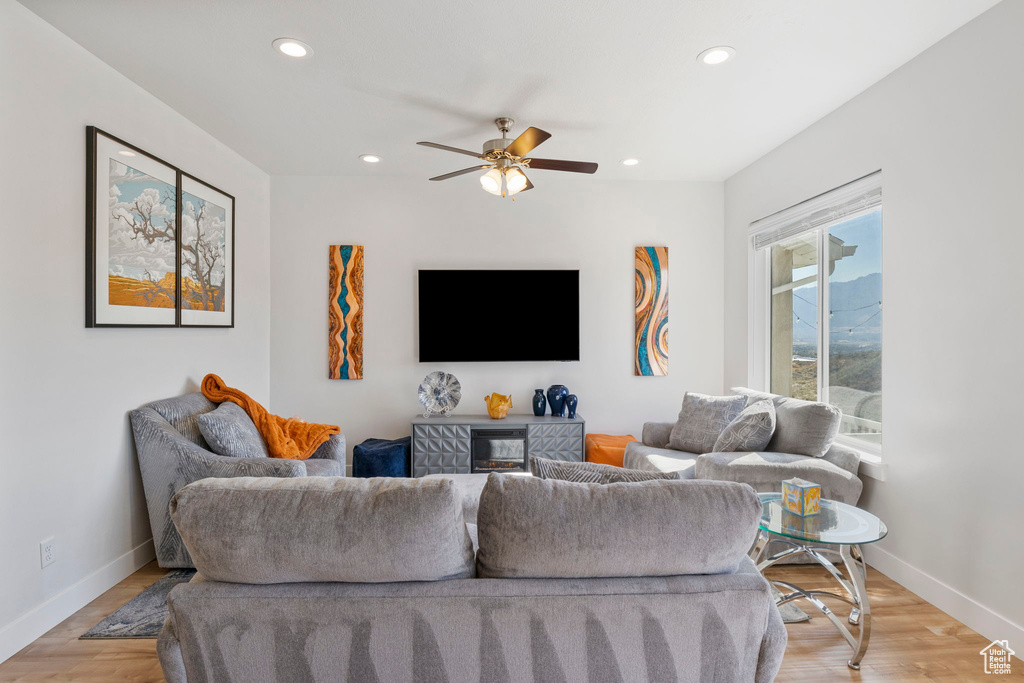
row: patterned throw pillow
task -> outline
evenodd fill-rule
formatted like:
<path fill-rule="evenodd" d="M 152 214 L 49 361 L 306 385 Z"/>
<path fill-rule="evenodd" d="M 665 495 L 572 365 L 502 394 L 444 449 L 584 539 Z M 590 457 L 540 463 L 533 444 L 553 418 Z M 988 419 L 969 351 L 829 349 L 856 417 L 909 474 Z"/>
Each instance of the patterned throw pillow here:
<path fill-rule="evenodd" d="M 764 451 L 770 441 L 774 432 L 776 423 L 776 411 L 773 401 L 769 399 L 756 402 L 746 407 L 726 428 L 717 439 L 714 445 L 714 452 Z"/>
<path fill-rule="evenodd" d="M 669 447 L 676 450 L 697 454 L 705 454 L 713 451 L 717 439 L 725 429 L 745 408 L 747 400 L 745 396 L 728 396 L 718 397 L 688 392 L 684 396 L 682 407 L 677 422 L 670 435 Z"/>
<path fill-rule="evenodd" d="M 606 484 L 625 482 L 636 482 L 660 479 L 679 479 L 679 472 L 657 472 L 626 469 L 610 465 L 586 462 L 570 462 L 530 457 L 530 469 L 534 476 L 543 479 L 552 479 L 575 482 Z"/>
<path fill-rule="evenodd" d="M 197 416 L 200 431 L 214 453 L 221 455 L 235 457 L 271 457 L 265 442 L 253 422 L 244 409 L 232 402 L 224 402 L 216 410 Z"/>

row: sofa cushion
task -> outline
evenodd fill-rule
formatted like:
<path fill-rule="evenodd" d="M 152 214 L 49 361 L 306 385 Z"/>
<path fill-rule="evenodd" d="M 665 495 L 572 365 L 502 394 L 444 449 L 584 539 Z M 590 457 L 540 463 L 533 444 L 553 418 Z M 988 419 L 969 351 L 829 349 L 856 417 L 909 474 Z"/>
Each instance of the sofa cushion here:
<path fill-rule="evenodd" d="M 770 451 L 821 457 L 828 451 L 838 434 L 842 418 L 842 411 L 827 403 L 810 401 L 760 392 L 741 387 L 731 389 L 734 393 L 747 398 L 748 403 L 770 398 L 776 406 L 776 423 L 775 432 L 766 449 Z"/>
<path fill-rule="evenodd" d="M 784 398 L 783 396 L 766 392 L 755 390 L 745 387 L 731 387 L 730 390 L 734 395 L 741 395 L 746 397 L 748 406 L 760 401 L 767 400 L 771 400 L 774 402 L 778 399 Z"/>
<path fill-rule="evenodd" d="M 482 492 L 478 514 L 478 576 L 496 578 L 540 578 L 629 577 L 732 573 L 741 565 L 754 537 L 762 505 L 751 487 L 728 482 L 671 481 L 662 480 L 604 485 L 492 474 Z"/>
<path fill-rule="evenodd" d="M 529 459 L 531 471 L 534 476 L 546 479 L 603 484 L 626 482 L 648 481 L 656 479 L 680 479 L 678 472 L 668 472 L 626 469 L 621 467 L 603 464 L 586 462 L 570 462 L 534 457 Z"/>
<path fill-rule="evenodd" d="M 684 479 L 694 479 L 693 470 L 698 454 L 690 453 L 667 448 L 660 448 L 649 446 L 639 442 L 628 443 L 624 455 L 624 467 L 633 470 L 641 470 L 657 472 L 678 472 L 680 477 Z"/>
<path fill-rule="evenodd" d="M 772 400 L 763 400 L 746 406 L 736 418 L 729 424 L 716 441 L 713 450 L 717 452 L 754 451 L 765 449 L 772 437 L 775 429 L 776 419 L 776 411 Z"/>
<path fill-rule="evenodd" d="M 676 450 L 697 453 L 705 453 L 714 450 L 714 444 L 722 432 L 742 411 L 746 405 L 746 398 L 742 396 L 729 396 L 719 397 L 687 392 L 684 396 L 682 407 L 676 424 L 671 433 L 668 446 Z"/>
<path fill-rule="evenodd" d="M 307 477 L 303 478 L 207 478 L 184 487 L 171 499 L 170 514 L 199 572 L 211 580 L 257 584 L 324 581 L 363 582 L 429 581 L 473 576 L 473 548 L 463 520 L 461 498 L 454 484 L 448 479 L 416 479 Z"/>
<path fill-rule="evenodd" d="M 798 454 L 771 452 L 749 452 L 745 453 L 726 452 L 705 454 L 698 458 L 695 469 L 697 480 L 733 481 L 748 484 L 759 492 L 780 492 L 782 480 L 798 477 L 822 485 L 822 497 L 854 505 L 859 499 L 863 484 L 856 474 L 850 472 L 823 458 L 813 458 Z"/>
<path fill-rule="evenodd" d="M 198 415 L 196 419 L 200 431 L 213 452 L 220 455 L 235 457 L 271 457 L 268 447 L 253 422 L 244 409 L 232 402 L 225 402 L 209 413 Z"/>

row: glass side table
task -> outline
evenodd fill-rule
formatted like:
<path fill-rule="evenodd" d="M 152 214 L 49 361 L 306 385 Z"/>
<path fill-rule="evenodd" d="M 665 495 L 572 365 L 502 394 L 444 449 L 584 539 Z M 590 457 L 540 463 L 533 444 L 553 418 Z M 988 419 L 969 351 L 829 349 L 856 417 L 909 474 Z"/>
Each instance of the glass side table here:
<path fill-rule="evenodd" d="M 749 554 L 761 572 L 783 559 L 803 554 L 824 567 L 843 589 L 844 594 L 818 590 L 806 590 L 788 582 L 769 580 L 780 592 L 779 605 L 799 599 L 808 601 L 834 624 L 855 652 L 847 665 L 857 671 L 869 644 L 871 625 L 870 605 L 866 587 L 866 568 L 860 546 L 878 541 L 886 536 L 887 528 L 879 518 L 864 510 L 840 502 L 824 499 L 820 501 L 821 513 L 810 516 L 800 516 L 785 510 L 781 503 L 781 493 L 761 493 L 762 512 L 758 538 Z M 852 606 L 847 622 L 859 626 L 856 638 L 848 626 L 821 601 L 822 596 L 836 598 Z M 784 549 L 765 557 L 768 547 L 774 544 L 784 545 Z M 847 576 L 829 559 L 838 557 L 845 568 Z M 769 532 L 783 538 L 771 537 Z"/>

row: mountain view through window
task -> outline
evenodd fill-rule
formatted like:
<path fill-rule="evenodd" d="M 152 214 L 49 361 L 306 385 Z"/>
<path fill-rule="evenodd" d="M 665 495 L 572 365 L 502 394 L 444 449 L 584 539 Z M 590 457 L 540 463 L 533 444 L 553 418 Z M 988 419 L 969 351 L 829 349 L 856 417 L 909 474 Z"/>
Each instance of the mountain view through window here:
<path fill-rule="evenodd" d="M 840 433 L 864 443 L 881 444 L 882 366 L 882 267 L 881 245 L 882 211 L 878 210 L 805 233 L 771 247 L 771 386 L 772 392 L 810 400 L 824 400 L 840 408 L 844 416 Z M 823 283 L 827 290 L 819 297 L 819 286 Z M 819 259 L 828 263 L 819 269 Z"/>

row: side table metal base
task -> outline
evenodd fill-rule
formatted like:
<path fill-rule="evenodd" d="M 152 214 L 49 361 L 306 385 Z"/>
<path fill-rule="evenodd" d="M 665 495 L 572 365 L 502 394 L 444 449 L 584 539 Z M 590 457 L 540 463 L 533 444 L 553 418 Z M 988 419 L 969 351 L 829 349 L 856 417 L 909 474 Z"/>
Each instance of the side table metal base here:
<path fill-rule="evenodd" d="M 781 598 L 777 601 L 778 605 L 799 599 L 806 600 L 828 618 L 844 637 L 854 653 L 848 664 L 851 669 L 858 670 L 869 643 L 871 628 L 870 604 L 866 588 L 866 567 L 859 545 L 814 546 L 780 538 L 770 538 L 768 533 L 762 530 L 749 555 L 761 572 L 783 559 L 799 555 L 810 557 L 828 571 L 842 588 L 845 594 L 819 590 L 806 590 L 785 581 L 768 581 L 780 590 Z M 822 601 L 820 597 L 832 597 L 851 605 L 851 611 L 847 618 L 849 624 L 859 626 L 856 638 L 846 624 Z M 768 546 L 774 542 L 789 547 L 763 559 Z M 829 558 L 838 556 L 846 570 L 846 577 Z"/>

